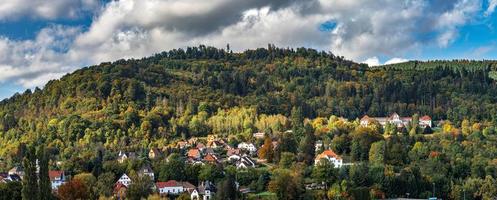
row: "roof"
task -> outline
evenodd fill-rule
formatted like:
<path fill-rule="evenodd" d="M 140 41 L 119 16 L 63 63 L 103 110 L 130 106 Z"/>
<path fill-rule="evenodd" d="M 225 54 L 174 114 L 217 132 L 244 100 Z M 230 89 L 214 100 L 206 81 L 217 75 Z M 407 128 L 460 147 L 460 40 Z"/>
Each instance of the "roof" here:
<path fill-rule="evenodd" d="M 210 154 L 206 154 L 208 155 L 204 156 L 203 160 L 209 162 L 216 162 L 217 160 L 217 159 L 214 155 Z"/>
<path fill-rule="evenodd" d="M 118 183 L 115 184 L 114 189 L 114 193 L 116 193 L 123 188 L 127 189 L 126 185 L 123 184 L 118 182 Z"/>
<path fill-rule="evenodd" d="M 370 119 L 371 118 L 367 115 L 364 115 L 361 119 L 361 121 L 369 121 Z"/>
<path fill-rule="evenodd" d="M 232 155 L 236 155 L 240 154 L 240 149 L 235 148 L 231 148 L 229 149 L 228 149 L 226 154 L 228 157 Z"/>
<path fill-rule="evenodd" d="M 170 180 L 166 182 L 157 182 L 156 184 L 157 188 L 173 187 L 178 187 L 183 186 L 180 183 L 174 180 Z"/>
<path fill-rule="evenodd" d="M 433 119 L 429 116 L 427 115 L 425 115 L 421 117 L 420 120 L 427 121 L 429 121 Z"/>
<path fill-rule="evenodd" d="M 200 157 L 200 153 L 199 149 L 193 148 L 194 149 L 189 149 L 187 154 L 189 158 L 190 157 Z"/>
<path fill-rule="evenodd" d="M 322 153 L 317 156 L 316 155 L 316 159 L 320 159 L 325 157 L 329 158 L 333 158 L 340 159 L 342 158 L 336 154 L 336 153 L 331 150 L 328 149 L 328 150 L 323 151 Z"/>
<path fill-rule="evenodd" d="M 61 178 L 64 174 L 64 172 L 62 171 L 54 170 L 50 170 L 49 172 L 49 176 L 50 180 L 55 180 L 57 178 Z"/>

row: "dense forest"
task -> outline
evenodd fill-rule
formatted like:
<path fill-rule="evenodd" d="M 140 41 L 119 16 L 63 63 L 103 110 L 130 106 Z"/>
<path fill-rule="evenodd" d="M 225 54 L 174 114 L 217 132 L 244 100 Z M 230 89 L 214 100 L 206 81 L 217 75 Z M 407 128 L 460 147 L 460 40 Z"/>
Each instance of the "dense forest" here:
<path fill-rule="evenodd" d="M 302 171 L 302 183 L 310 177 L 319 180 L 329 175 L 327 196 L 354 190 L 381 191 L 389 197 L 399 197 L 409 192 L 415 197 L 428 197 L 435 182 L 442 197 L 459 199 L 463 188 L 474 191 L 474 199 L 488 197 L 477 188 L 495 182 L 497 172 L 495 128 L 497 117 L 497 62 L 460 60 L 446 61 L 411 62 L 375 67 L 359 64 L 330 53 L 305 48 L 291 49 L 278 48 L 273 45 L 263 48 L 235 53 L 229 50 L 202 46 L 177 49 L 140 59 L 120 60 L 83 68 L 56 80 L 52 80 L 42 89 L 28 90 L 0 102 L 0 172 L 21 162 L 25 156 L 25 144 L 46 144 L 52 168 L 60 168 L 73 174 L 93 171 L 96 157 L 95 149 L 108 151 L 102 159 L 111 161 L 119 150 L 140 152 L 153 147 L 162 148 L 192 137 L 204 137 L 210 134 L 220 135 L 235 143 L 242 141 L 256 141 L 251 135 L 256 132 L 267 132 L 282 144 L 290 143 L 287 149 L 281 149 L 274 160 L 282 169 L 270 172 L 276 174 L 295 173 L 296 169 L 283 171 L 293 165 Z M 424 131 L 414 125 L 403 130 L 387 132 L 381 128 L 374 129 L 358 127 L 358 119 L 364 115 L 375 116 L 387 116 L 395 112 L 402 116 L 428 115 L 441 124 L 435 135 L 423 136 Z M 326 145 L 352 162 L 369 163 L 379 150 L 383 152 L 375 165 L 357 164 L 350 169 L 333 172 L 313 170 L 306 156 L 298 157 L 307 147 L 302 141 L 314 142 L 321 139 Z M 301 166 L 281 163 L 282 156 L 292 157 L 285 153 L 296 155 L 294 161 L 309 165 L 310 169 Z M 285 130 L 293 130 L 292 139 L 285 138 Z M 66 161 L 63 166 L 56 165 L 54 161 Z M 259 175 L 253 180 L 247 181 L 247 185 L 258 181 Z"/>

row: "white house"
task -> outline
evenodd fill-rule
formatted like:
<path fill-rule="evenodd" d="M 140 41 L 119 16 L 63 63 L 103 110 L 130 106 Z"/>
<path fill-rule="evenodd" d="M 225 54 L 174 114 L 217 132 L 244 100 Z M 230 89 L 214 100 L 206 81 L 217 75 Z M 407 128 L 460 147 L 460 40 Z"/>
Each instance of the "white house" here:
<path fill-rule="evenodd" d="M 208 181 L 207 181 L 199 183 L 202 184 L 199 186 L 191 192 L 191 200 L 208 200 L 212 199 L 213 192 L 215 189 L 214 185 L 210 182 Z"/>
<path fill-rule="evenodd" d="M 343 159 L 331 150 L 325 150 L 324 152 L 316 156 L 315 161 L 315 165 L 318 165 L 323 159 L 327 160 L 335 166 L 335 168 L 339 168 L 343 166 Z"/>
<path fill-rule="evenodd" d="M 157 182 L 156 185 L 158 191 L 160 195 L 164 195 L 171 194 L 176 195 L 185 192 L 192 192 L 195 190 L 195 186 L 188 182 L 179 182 L 174 180 L 170 180 L 166 182 Z"/>
<path fill-rule="evenodd" d="M 117 183 L 120 183 L 126 186 L 127 188 L 131 183 L 132 182 L 130 178 L 127 174 L 123 174 L 118 180 Z"/>
<path fill-rule="evenodd" d="M 52 190 L 57 190 L 59 186 L 60 186 L 65 183 L 65 178 L 64 171 L 56 171 L 50 170 L 49 172 L 49 176 L 51 183 Z"/>
<path fill-rule="evenodd" d="M 419 119 L 419 123 L 420 127 L 426 128 L 427 127 L 432 127 L 432 120 L 430 116 L 426 115 L 424 116 Z"/>
<path fill-rule="evenodd" d="M 249 157 L 248 156 L 244 156 L 242 157 L 236 162 L 236 166 L 238 169 L 243 168 L 248 168 L 250 167 L 254 168 L 256 165 L 254 161 Z"/>
<path fill-rule="evenodd" d="M 240 149 L 248 151 L 251 153 L 253 153 L 257 152 L 257 149 L 254 144 L 250 143 L 242 142 L 243 143 L 239 143 L 237 147 Z"/>
<path fill-rule="evenodd" d="M 136 156 L 135 154 L 131 152 L 127 153 L 120 151 L 118 155 L 118 159 L 117 159 L 119 163 L 124 163 L 125 161 L 129 159 L 133 159 L 137 157 Z"/>

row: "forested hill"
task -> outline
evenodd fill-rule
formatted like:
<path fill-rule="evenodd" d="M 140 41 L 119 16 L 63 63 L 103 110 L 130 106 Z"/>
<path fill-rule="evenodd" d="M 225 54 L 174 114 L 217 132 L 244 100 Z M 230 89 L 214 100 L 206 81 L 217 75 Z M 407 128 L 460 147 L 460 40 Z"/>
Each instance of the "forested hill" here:
<path fill-rule="evenodd" d="M 190 134 L 210 130 L 211 126 L 195 124 L 218 115 L 227 115 L 235 109 L 248 109 L 258 114 L 278 114 L 289 116 L 293 108 L 300 108 L 305 117 L 327 117 L 334 115 L 354 119 L 366 114 L 373 116 L 384 116 L 394 112 L 407 116 L 417 113 L 430 115 L 436 120 L 447 119 L 457 123 L 463 119 L 476 120 L 497 120 L 497 72 L 497 62 L 460 60 L 454 61 L 414 62 L 372 68 L 346 60 L 342 57 L 310 49 L 282 49 L 270 45 L 265 49 L 248 50 L 242 53 L 233 53 L 226 50 L 202 46 L 168 51 L 143 59 L 120 60 L 80 69 L 58 80 L 50 81 L 44 88 L 18 94 L 0 103 L 1 134 L 12 139 L 28 133 L 58 131 L 71 135 L 66 139 L 74 141 L 92 133 L 98 135 L 104 141 L 114 134 L 118 137 L 128 135 L 131 130 L 144 126 L 152 133 Z M 93 134 L 91 139 L 100 140 Z"/>

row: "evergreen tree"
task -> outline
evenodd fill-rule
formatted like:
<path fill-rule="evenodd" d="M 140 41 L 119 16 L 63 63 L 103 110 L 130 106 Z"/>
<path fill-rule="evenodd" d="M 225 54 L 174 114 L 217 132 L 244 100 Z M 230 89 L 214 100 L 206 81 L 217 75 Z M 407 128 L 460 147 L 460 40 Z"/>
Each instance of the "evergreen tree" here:
<path fill-rule="evenodd" d="M 238 197 L 236 185 L 234 179 L 232 175 L 228 175 L 228 176 L 224 181 L 220 182 L 216 196 L 217 199 L 230 200 L 234 200 L 238 199 Z"/>
<path fill-rule="evenodd" d="M 31 145 L 27 147 L 27 151 L 25 156 L 23 159 L 24 176 L 23 181 L 22 198 L 25 200 L 31 200 L 38 199 L 38 180 L 36 170 L 36 155 L 34 146 Z"/>
<path fill-rule="evenodd" d="M 39 180 L 38 184 L 39 188 L 39 199 L 42 200 L 48 200 L 52 199 L 52 195 L 51 184 L 49 177 L 49 173 L 48 162 L 49 162 L 48 153 L 47 153 L 44 145 L 42 144 L 38 149 L 37 156 L 38 154 L 39 168 Z"/>

